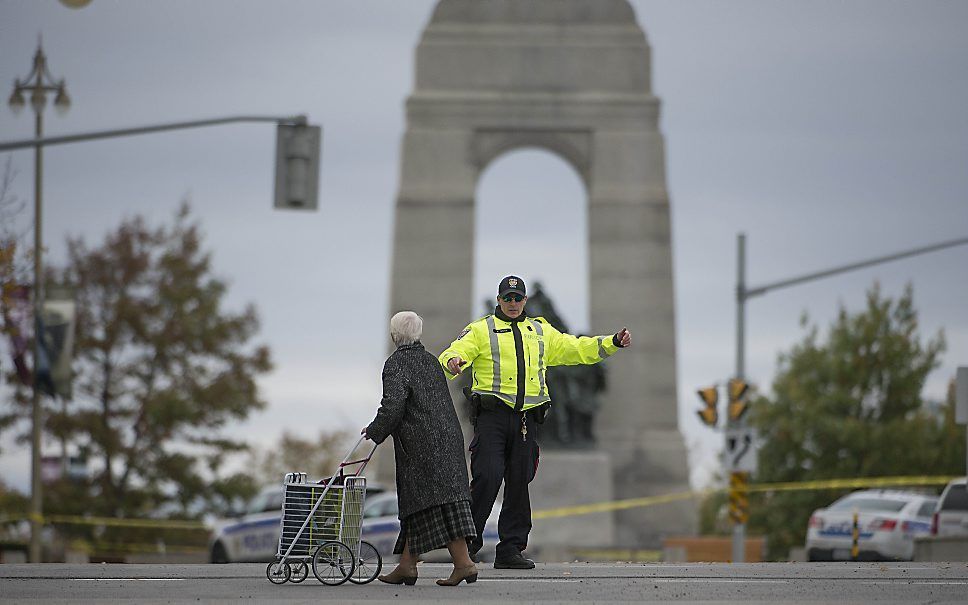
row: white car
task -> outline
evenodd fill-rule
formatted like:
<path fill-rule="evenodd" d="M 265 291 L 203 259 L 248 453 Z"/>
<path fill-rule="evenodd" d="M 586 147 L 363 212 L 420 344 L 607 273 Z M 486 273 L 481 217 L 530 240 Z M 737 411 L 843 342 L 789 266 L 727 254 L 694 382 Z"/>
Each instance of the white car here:
<path fill-rule="evenodd" d="M 932 518 L 932 534 L 940 537 L 955 536 L 968 536 L 968 489 L 966 489 L 966 477 L 950 481 L 940 496 Z"/>
<path fill-rule="evenodd" d="M 931 527 L 931 517 L 937 502 L 937 497 L 913 492 L 885 490 L 861 490 L 844 496 L 827 507 L 814 511 L 809 520 L 806 542 L 807 557 L 809 561 L 850 560 L 853 537 L 853 513 L 858 512 L 858 536 L 859 560 L 912 560 L 915 537 L 929 535 Z"/>
<path fill-rule="evenodd" d="M 278 548 L 283 495 L 281 485 L 263 489 L 250 503 L 245 514 L 240 518 L 220 520 L 214 524 L 210 541 L 210 562 L 215 563 L 244 562 L 268 562 L 274 559 Z M 385 559 L 393 558 L 392 552 L 400 530 L 396 492 L 378 492 L 368 488 L 363 514 L 362 529 L 362 539 L 372 543 Z M 497 503 L 485 527 L 485 545 L 481 552 L 481 560 L 492 560 L 497 539 L 497 520 L 501 506 Z M 449 560 L 446 550 L 425 553 L 424 560 L 442 561 Z"/>

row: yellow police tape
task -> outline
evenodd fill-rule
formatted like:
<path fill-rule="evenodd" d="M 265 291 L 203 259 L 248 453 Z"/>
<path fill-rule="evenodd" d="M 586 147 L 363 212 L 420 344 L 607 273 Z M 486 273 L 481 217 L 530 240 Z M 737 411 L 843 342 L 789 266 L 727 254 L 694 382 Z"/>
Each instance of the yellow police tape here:
<path fill-rule="evenodd" d="M 819 480 L 802 482 L 768 483 L 747 485 L 747 492 L 789 491 L 831 489 L 942 485 L 957 477 L 953 476 L 899 476 L 893 477 L 860 478 Z M 595 503 L 534 511 L 532 515 L 533 519 L 547 519 L 590 514 L 650 506 L 708 496 L 717 493 L 726 492 L 729 488 L 721 488 L 676 493 L 654 496 Z"/>
<path fill-rule="evenodd" d="M 146 519 L 99 517 L 62 515 L 49 515 L 40 517 L 42 524 L 91 525 L 123 527 L 158 528 L 172 529 L 203 530 L 209 528 L 203 522 L 197 521 L 170 520 L 162 519 Z M 0 516 L 0 524 L 30 519 L 30 515 Z"/>
<path fill-rule="evenodd" d="M 857 488 L 943 485 L 957 477 L 953 476 L 905 476 L 820 480 L 801 482 L 750 484 L 746 487 L 749 492 L 787 491 Z M 534 511 L 532 517 L 536 520 L 582 515 L 658 505 L 684 500 L 704 497 L 717 493 L 728 491 L 728 488 L 696 490 L 661 495 L 594 503 Z M 204 522 L 155 519 L 142 519 L 55 515 L 43 516 L 43 523 L 60 524 L 78 524 L 112 526 L 161 528 L 195 530 L 208 529 Z M 0 524 L 29 519 L 27 515 L 0 517 Z"/>

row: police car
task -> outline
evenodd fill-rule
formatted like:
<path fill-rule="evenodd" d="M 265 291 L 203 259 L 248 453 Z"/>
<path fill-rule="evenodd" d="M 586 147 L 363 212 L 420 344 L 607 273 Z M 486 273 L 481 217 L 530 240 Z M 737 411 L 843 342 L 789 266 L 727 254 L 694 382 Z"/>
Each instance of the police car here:
<path fill-rule="evenodd" d="M 250 503 L 245 514 L 241 518 L 215 521 L 210 540 L 210 562 L 215 563 L 244 562 L 266 562 L 274 560 L 278 547 L 283 494 L 279 485 L 262 490 Z M 394 491 L 380 493 L 377 488 L 368 487 L 363 514 L 362 538 L 374 545 L 385 559 L 394 557 L 392 552 L 400 530 L 397 497 Z M 485 527 L 485 545 L 480 554 L 482 560 L 492 560 L 497 537 L 497 520 L 501 507 L 497 504 Z M 449 560 L 446 549 L 424 554 L 424 560 L 440 561 Z"/>
<path fill-rule="evenodd" d="M 815 511 L 810 517 L 805 545 L 809 561 L 850 560 L 853 541 L 853 517 L 855 510 L 858 515 L 858 558 L 864 560 L 911 560 L 913 556 L 914 538 L 931 534 L 931 517 L 937 502 L 937 497 L 911 492 L 884 490 L 861 490 L 844 496 L 827 507 Z"/>

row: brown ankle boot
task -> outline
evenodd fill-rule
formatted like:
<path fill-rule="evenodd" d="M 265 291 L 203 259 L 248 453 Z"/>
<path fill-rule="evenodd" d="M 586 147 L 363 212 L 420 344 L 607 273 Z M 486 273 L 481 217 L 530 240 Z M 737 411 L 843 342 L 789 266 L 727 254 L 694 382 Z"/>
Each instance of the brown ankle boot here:
<path fill-rule="evenodd" d="M 393 584 L 404 584 L 412 586 L 416 583 L 417 577 L 417 571 L 416 567 L 404 570 L 399 565 L 389 574 L 381 575 L 376 578 L 382 582 Z"/>
<path fill-rule="evenodd" d="M 441 586 L 458 586 L 463 580 L 468 584 L 474 583 L 477 579 L 478 575 L 478 571 L 475 565 L 471 564 L 469 567 L 455 568 L 449 578 L 436 580 L 436 583 Z"/>

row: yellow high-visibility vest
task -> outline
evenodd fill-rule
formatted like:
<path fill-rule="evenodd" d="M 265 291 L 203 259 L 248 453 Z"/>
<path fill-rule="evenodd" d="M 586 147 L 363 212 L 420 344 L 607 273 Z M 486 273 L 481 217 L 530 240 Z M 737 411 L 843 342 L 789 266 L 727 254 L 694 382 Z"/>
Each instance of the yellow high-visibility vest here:
<path fill-rule="evenodd" d="M 579 337 L 558 331 L 542 317 L 526 317 L 519 321 L 508 322 L 492 314 L 477 320 L 468 325 L 438 358 L 447 376 L 452 379 L 456 377 L 446 368 L 447 360 L 458 356 L 467 362 L 473 373 L 471 389 L 476 393 L 494 395 L 516 410 L 526 410 L 550 401 L 545 375 L 548 367 L 562 365 L 584 365 L 597 363 L 613 354 L 618 348 L 613 341 L 613 335 Z"/>

